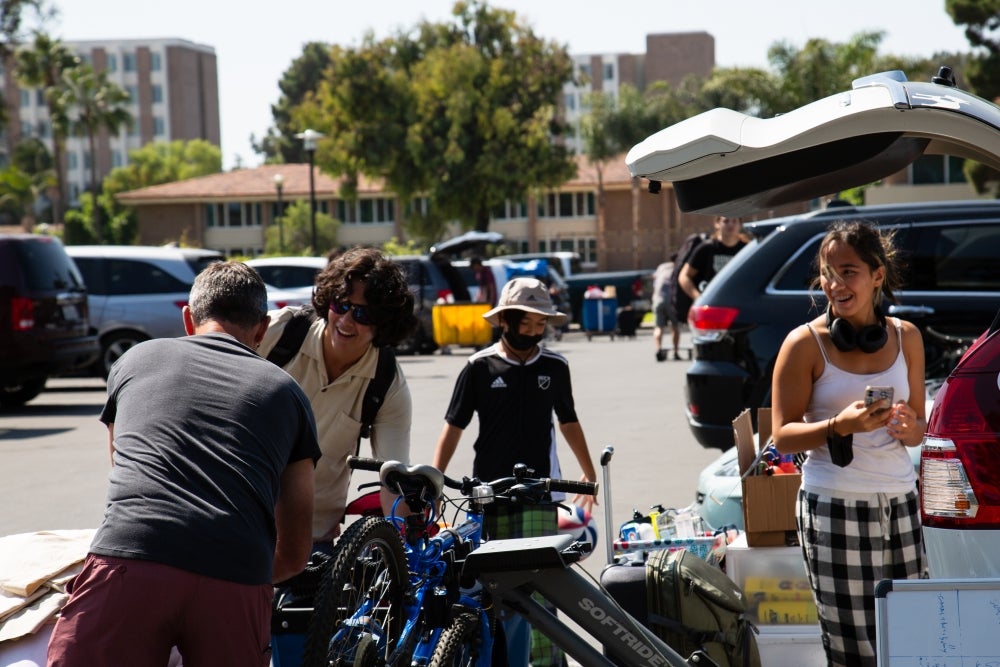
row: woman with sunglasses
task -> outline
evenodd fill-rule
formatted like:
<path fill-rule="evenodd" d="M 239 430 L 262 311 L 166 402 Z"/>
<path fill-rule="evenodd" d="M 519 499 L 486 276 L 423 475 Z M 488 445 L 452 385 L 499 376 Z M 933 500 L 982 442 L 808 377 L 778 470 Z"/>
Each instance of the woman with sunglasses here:
<path fill-rule="evenodd" d="M 315 415 L 322 457 L 316 469 L 313 532 L 314 542 L 329 544 L 339 533 L 349 491 L 350 471 L 346 464 L 347 457 L 355 453 L 360 432 L 363 397 L 375 373 L 378 357 L 383 347 L 396 345 L 412 333 L 417 323 L 413 310 L 413 299 L 405 275 L 399 266 L 373 248 L 352 248 L 337 256 L 317 275 L 312 302 L 318 318 L 311 326 L 298 352 L 283 368 L 299 382 L 309 399 Z M 394 377 L 374 422 L 371 435 L 372 457 L 409 462 L 412 405 L 408 385 L 397 362 Z M 266 357 L 295 313 L 294 307 L 271 313 L 271 324 L 258 352 Z M 383 491 L 383 511 L 390 512 L 394 495 Z"/>

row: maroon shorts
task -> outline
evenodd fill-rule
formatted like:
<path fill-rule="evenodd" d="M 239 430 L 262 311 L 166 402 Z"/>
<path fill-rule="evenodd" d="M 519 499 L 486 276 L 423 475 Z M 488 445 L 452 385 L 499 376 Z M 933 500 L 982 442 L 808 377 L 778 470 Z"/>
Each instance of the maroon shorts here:
<path fill-rule="evenodd" d="M 245 585 L 194 574 L 168 566 L 147 561 L 92 555 L 87 556 L 82 572 L 71 583 L 71 597 L 63 609 L 54 629 L 48 646 L 48 666 L 53 667 L 165 667 L 173 646 L 178 647 L 185 667 L 266 666 L 270 660 L 270 624 L 273 589 L 271 585 Z"/>

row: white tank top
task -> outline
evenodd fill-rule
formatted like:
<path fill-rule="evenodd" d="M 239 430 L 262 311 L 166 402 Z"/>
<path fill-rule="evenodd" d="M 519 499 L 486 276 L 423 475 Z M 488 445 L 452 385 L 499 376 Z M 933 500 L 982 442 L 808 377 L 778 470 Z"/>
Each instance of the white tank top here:
<path fill-rule="evenodd" d="M 824 445 L 808 451 L 807 459 L 802 468 L 804 487 L 814 487 L 856 493 L 904 493 L 915 489 L 916 475 L 906 446 L 893 438 L 883 426 L 873 432 L 853 433 L 853 460 L 847 467 L 839 467 L 831 462 L 828 447 Z M 863 400 L 866 385 L 892 386 L 894 390 L 894 402 L 909 400 L 909 382 L 901 338 L 901 325 L 898 319 L 892 317 L 899 347 L 897 357 L 886 371 L 869 374 L 850 373 L 832 364 L 818 335 L 811 325 L 807 325 L 820 348 L 824 361 L 824 368 L 821 375 L 815 382 L 804 420 L 809 423 L 824 422 L 854 401 Z"/>

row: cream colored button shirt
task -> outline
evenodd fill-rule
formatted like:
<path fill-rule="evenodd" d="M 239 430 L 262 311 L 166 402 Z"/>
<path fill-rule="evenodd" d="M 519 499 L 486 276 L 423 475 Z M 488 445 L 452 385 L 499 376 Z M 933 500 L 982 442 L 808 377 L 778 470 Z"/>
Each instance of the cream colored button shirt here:
<path fill-rule="evenodd" d="M 346 458 L 355 453 L 361 426 L 360 420 L 364 393 L 375 373 L 378 351 L 373 346 L 352 366 L 333 382 L 329 381 L 323 358 L 323 343 L 327 320 L 321 317 L 310 329 L 298 353 L 284 368 L 300 385 L 308 397 L 315 415 L 319 443 L 322 455 L 315 469 L 315 497 L 313 527 L 313 540 L 326 539 L 342 518 L 348 499 L 351 472 L 346 463 Z M 412 404 L 409 389 L 402 371 L 397 361 L 396 375 L 377 414 L 372 430 L 371 455 L 376 458 L 409 463 Z M 294 311 L 290 308 L 270 312 L 271 324 L 257 352 L 265 358 L 279 339 Z"/>

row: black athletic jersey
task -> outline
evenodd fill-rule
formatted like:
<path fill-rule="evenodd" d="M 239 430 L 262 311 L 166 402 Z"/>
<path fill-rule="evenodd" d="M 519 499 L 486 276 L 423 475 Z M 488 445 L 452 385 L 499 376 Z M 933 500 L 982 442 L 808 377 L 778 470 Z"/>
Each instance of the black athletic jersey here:
<path fill-rule="evenodd" d="M 558 476 L 558 469 L 554 470 L 555 448 L 554 413 L 561 424 L 578 422 L 574 406 L 568 362 L 562 355 L 543 348 L 524 364 L 506 358 L 499 353 L 500 342 L 473 355 L 460 374 L 445 418 L 448 423 L 464 430 L 470 422 L 474 412 L 478 413 L 479 434 L 475 442 L 474 475 L 485 481 L 511 475 L 515 464 L 523 463 L 533 470 L 536 477 Z"/>

